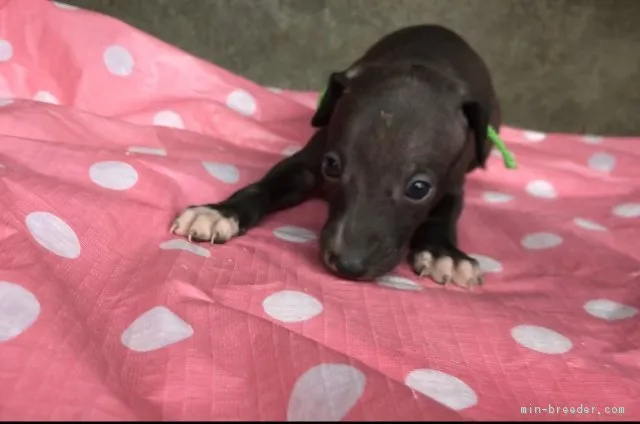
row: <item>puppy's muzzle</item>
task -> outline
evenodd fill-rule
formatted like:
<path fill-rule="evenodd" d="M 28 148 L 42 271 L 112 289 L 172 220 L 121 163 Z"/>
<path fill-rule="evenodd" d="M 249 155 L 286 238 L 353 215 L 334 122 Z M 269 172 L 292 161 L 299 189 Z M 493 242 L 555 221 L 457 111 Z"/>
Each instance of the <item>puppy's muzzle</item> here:
<path fill-rule="evenodd" d="M 366 256 L 367 252 L 359 249 L 345 249 L 338 253 L 330 250 L 325 253 L 325 262 L 327 266 L 333 270 L 339 275 L 349 279 L 359 279 L 364 277 L 367 273 Z"/>

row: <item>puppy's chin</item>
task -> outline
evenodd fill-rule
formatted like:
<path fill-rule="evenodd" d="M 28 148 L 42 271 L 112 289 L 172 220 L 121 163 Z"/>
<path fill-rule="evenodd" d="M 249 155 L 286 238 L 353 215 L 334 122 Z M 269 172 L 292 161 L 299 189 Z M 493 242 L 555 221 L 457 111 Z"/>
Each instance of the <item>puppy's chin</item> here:
<path fill-rule="evenodd" d="M 329 253 L 323 249 L 321 255 L 322 256 L 321 261 L 326 270 L 327 270 L 333 275 L 341 279 L 358 282 L 372 282 L 377 278 L 385 275 L 392 271 L 398 264 L 401 259 L 401 254 L 391 254 L 387 256 L 381 261 L 373 263 L 367 270 L 367 271 L 364 275 L 357 277 L 341 274 L 329 260 Z"/>
<path fill-rule="evenodd" d="M 401 254 L 389 254 L 388 256 L 377 262 L 372 263 L 370 268 L 369 268 L 365 277 L 360 281 L 372 281 L 379 277 L 381 277 L 392 272 L 399 263 L 401 259 Z"/>

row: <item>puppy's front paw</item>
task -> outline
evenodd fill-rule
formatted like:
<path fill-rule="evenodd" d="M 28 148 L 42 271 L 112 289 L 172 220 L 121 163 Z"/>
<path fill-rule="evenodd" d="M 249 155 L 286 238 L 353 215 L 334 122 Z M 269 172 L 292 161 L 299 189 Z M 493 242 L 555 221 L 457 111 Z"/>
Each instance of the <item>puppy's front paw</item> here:
<path fill-rule="evenodd" d="M 233 217 L 226 217 L 219 211 L 213 208 L 206 206 L 196 206 L 185 209 L 174 221 L 171 227 L 171 232 L 176 235 L 185 236 L 191 241 L 208 241 L 212 243 L 224 243 L 239 233 L 239 227 L 237 219 Z"/>
<path fill-rule="evenodd" d="M 430 249 L 418 251 L 412 253 L 411 264 L 413 269 L 418 275 L 428 277 L 439 284 L 453 283 L 459 286 L 468 288 L 480 285 L 484 282 L 481 270 L 477 261 L 455 248 L 449 249 Z"/>

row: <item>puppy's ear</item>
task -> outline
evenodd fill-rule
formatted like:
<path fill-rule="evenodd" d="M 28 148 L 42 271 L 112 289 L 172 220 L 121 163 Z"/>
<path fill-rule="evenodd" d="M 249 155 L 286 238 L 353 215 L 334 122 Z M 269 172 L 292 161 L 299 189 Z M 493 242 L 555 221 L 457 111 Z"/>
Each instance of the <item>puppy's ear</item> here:
<path fill-rule="evenodd" d="M 329 82 L 322 99 L 318 107 L 316 112 L 311 121 L 312 126 L 317 128 L 322 127 L 328 124 L 338 100 L 339 100 L 348 88 L 349 80 L 351 78 L 353 71 L 349 70 L 344 72 L 335 72 L 330 75 Z"/>
<path fill-rule="evenodd" d="M 475 160 L 470 169 L 478 167 L 485 168 L 486 162 L 491 150 L 491 141 L 488 137 L 488 131 L 490 115 L 490 111 L 483 107 L 480 102 L 472 100 L 463 101 L 462 110 L 474 139 L 475 149 Z"/>

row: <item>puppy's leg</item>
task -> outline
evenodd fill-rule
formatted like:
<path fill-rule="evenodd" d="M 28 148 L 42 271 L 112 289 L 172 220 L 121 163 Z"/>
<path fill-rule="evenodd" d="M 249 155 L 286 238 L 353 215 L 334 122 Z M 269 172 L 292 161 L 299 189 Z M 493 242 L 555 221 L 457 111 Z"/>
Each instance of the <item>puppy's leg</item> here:
<path fill-rule="evenodd" d="M 188 207 L 175 219 L 171 227 L 171 232 L 177 235 L 186 236 L 191 241 L 208 241 L 212 243 L 224 243 L 236 236 L 241 235 L 256 225 L 266 216 L 276 211 L 293 207 L 310 198 L 321 181 L 319 171 L 323 144 L 325 139 L 324 130 L 319 130 L 302 150 L 278 163 L 259 181 L 239 190 L 222 202 Z"/>
<path fill-rule="evenodd" d="M 477 261 L 457 248 L 457 224 L 462 208 L 463 199 L 461 194 L 447 194 L 441 199 L 425 222 L 420 225 L 414 234 L 410 244 L 409 260 L 413 269 L 418 275 L 427 276 L 439 284 L 453 283 L 460 286 L 469 287 L 482 284 L 482 275 Z"/>

